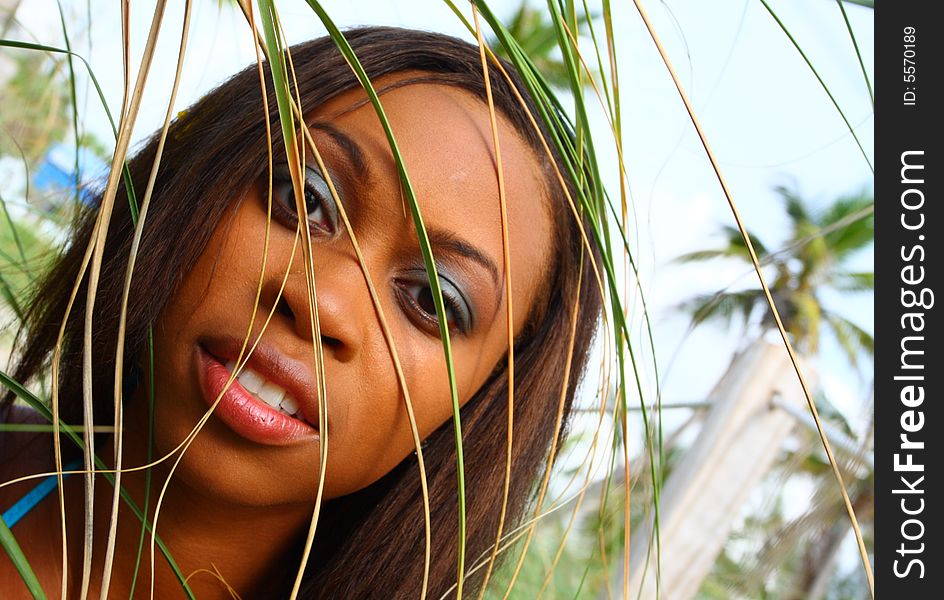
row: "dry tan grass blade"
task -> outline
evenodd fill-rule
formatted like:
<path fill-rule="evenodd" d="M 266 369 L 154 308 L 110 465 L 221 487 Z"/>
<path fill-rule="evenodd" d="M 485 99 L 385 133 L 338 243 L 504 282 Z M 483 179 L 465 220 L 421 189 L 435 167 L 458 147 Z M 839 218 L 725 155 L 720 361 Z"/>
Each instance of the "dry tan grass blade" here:
<path fill-rule="evenodd" d="M 571 325 L 569 337 L 569 349 L 565 363 L 563 380 L 557 408 L 554 431 L 549 452 L 548 461 L 539 488 L 538 496 L 535 505 L 535 521 L 528 527 L 526 538 L 514 571 L 511 582 L 505 593 L 505 598 L 507 598 L 522 567 L 530 544 L 535 532 L 538 515 L 542 509 L 545 496 L 549 485 L 550 477 L 557 452 L 557 447 L 562 424 L 573 354 L 579 310 L 579 290 L 581 286 L 583 273 L 583 263 L 581 259 L 578 275 L 577 293 L 575 295 L 572 311 Z"/>
<path fill-rule="evenodd" d="M 310 554 L 322 506 L 328 451 L 327 402 L 324 363 L 314 266 L 311 232 L 308 227 L 304 227 L 302 236 L 310 319 L 310 331 L 313 343 L 317 381 L 317 391 L 319 407 L 320 463 L 317 490 L 313 512 L 305 542 L 301 563 L 294 582 L 290 598 L 295 600 L 300 590 L 304 572 L 304 567 Z M 305 166 L 305 156 L 304 147 L 299 147 L 294 129 L 291 136 L 285 136 L 285 143 L 299 223 L 307 222 L 306 217 L 305 197 L 302 176 Z M 287 73 L 291 74 L 296 93 L 300 94 L 291 55 L 290 49 L 286 47 Z M 273 17 L 280 31 L 282 26 L 273 6 Z M 307 129 L 301 119 L 298 125 L 301 130 Z M 301 108 L 300 95 L 296 95 L 297 105 Z M 293 110 L 289 116 L 294 125 L 295 118 Z M 289 96 L 290 106 L 293 99 Z"/>
<path fill-rule="evenodd" d="M 107 229 L 113 207 L 118 181 L 127 151 L 143 88 L 154 51 L 154 46 L 166 1 L 160 1 L 156 7 L 135 88 L 126 113 L 121 120 L 115 151 L 100 209 L 82 268 L 73 289 L 72 300 L 76 294 L 86 270 L 90 266 L 84 333 L 83 364 L 83 416 L 87 432 L 95 425 L 92 412 L 91 359 L 91 346 L 92 318 Z M 87 597 L 90 582 L 92 551 L 94 499 L 94 445 L 92 436 L 86 433 L 84 451 L 86 475 L 85 484 L 85 526 L 83 546 L 83 569 L 81 585 L 81 597 Z M 72 307 L 72 301 L 63 319 L 54 359 L 54 381 L 58 376 L 58 365 L 65 325 Z M 62 589 L 65 596 L 67 590 L 67 570 L 63 568 Z M 61 471 L 61 452 L 57 452 L 57 469 Z M 64 566 L 66 559 L 64 538 L 63 548 Z M 58 393 L 58 383 L 54 382 L 54 391 Z M 56 395 L 54 405 L 59 401 Z"/>
<path fill-rule="evenodd" d="M 93 245 L 89 244 L 83 257 L 79 276 L 71 291 L 66 310 L 61 322 L 53 355 L 51 369 L 51 408 L 53 427 L 53 440 L 59 502 L 62 543 L 61 558 L 61 598 L 68 598 L 68 551 L 64 491 L 62 470 L 63 471 L 61 444 L 59 400 L 59 372 L 62 348 L 66 325 L 78 293 L 81 281 L 91 259 L 93 249 Z"/>
<path fill-rule="evenodd" d="M 431 537 L 430 506 L 426 471 L 421 441 L 413 407 L 402 366 L 396 349 L 396 345 L 389 328 L 380 300 L 366 266 L 364 258 L 348 216 L 324 161 L 311 136 L 310 130 L 306 126 L 304 130 L 305 138 L 325 178 L 333 198 L 339 210 L 339 214 L 351 241 L 356 257 L 360 266 L 387 345 L 391 353 L 391 357 L 400 388 L 403 394 L 418 462 L 424 506 L 425 543 L 424 558 L 424 573 L 420 599 L 425 599 L 427 594 L 431 551 Z"/>
<path fill-rule="evenodd" d="M 840 490 L 856 539 L 871 595 L 874 599 L 874 578 L 859 524 L 836 460 L 822 425 L 818 412 L 788 336 L 763 274 L 753 245 L 741 218 L 739 212 L 709 144 L 695 115 L 690 102 L 658 37 L 639 0 L 633 0 L 636 7 L 676 87 L 714 170 L 748 251 L 768 304 L 805 396 L 833 473 Z"/>
<path fill-rule="evenodd" d="M 421 598 L 425 598 L 427 593 L 431 547 L 431 532 L 429 498 L 426 472 L 421 442 L 412 403 L 394 340 L 388 326 L 384 312 L 353 229 L 333 181 L 320 153 L 315 144 L 308 127 L 302 127 L 301 130 L 307 144 L 326 179 L 330 192 L 339 209 L 339 214 L 344 224 L 363 275 L 387 345 L 391 353 L 391 357 L 400 388 L 403 393 L 418 461 L 424 507 L 425 542 L 424 563 L 424 577 L 421 594 Z M 257 30 L 253 27 L 253 32 L 256 39 L 256 53 L 260 51 L 268 57 L 267 49 Z M 293 102 L 292 109 L 300 123 L 305 121 L 298 105 Z M 253 18 L 241 1 L 240 8 L 248 21 Z"/>
<path fill-rule="evenodd" d="M 560 186 L 563 191 L 580 233 L 582 246 L 585 250 L 589 251 L 591 246 L 578 209 L 572 197 L 564 179 L 553 157 L 554 156 L 534 116 L 504 67 L 493 52 L 486 47 L 487 52 L 492 63 L 503 75 L 520 105 L 525 112 L 531 125 L 539 139 L 546 155 L 550 160 L 554 172 Z M 596 285 L 602 297 L 606 299 L 606 289 L 596 260 L 591 251 L 590 258 Z M 520 571 L 522 560 L 517 566 L 504 596 L 505 600 L 507 599 Z M 572 354 L 572 347 L 568 355 Z"/>
<path fill-rule="evenodd" d="M 568 25 L 565 19 L 561 19 L 562 27 L 570 39 L 575 53 L 591 85 L 603 108 L 614 139 L 620 173 L 621 209 L 622 226 L 625 232 L 627 212 L 627 179 L 622 149 L 621 136 L 613 120 L 606 109 L 608 105 L 605 101 L 597 85 L 592 71 L 587 64 L 580 50 L 578 41 Z M 628 563 L 630 554 L 631 526 L 630 512 L 631 506 L 631 495 L 627 492 L 624 496 L 624 539 L 623 558 L 624 562 L 623 575 L 623 597 L 629 597 L 629 572 Z M 630 462 L 628 440 L 628 424 L 625 412 L 619 415 L 622 437 L 624 481 L 629 482 L 630 478 L 629 466 Z M 558 561 L 563 548 L 562 544 L 554 561 L 555 566 Z M 628 315 L 628 306 L 624 305 L 623 310 L 624 320 Z M 629 262 L 629 254 L 624 252 L 624 265 Z M 627 288 L 625 296 L 629 297 L 628 290 L 629 284 L 628 279 L 625 284 Z M 544 581 L 544 588 L 549 583 L 549 577 Z M 651 431 L 646 438 L 652 440 Z M 624 399 L 617 398 L 617 405 Z M 639 296 L 634 294 L 634 300 Z"/>
<path fill-rule="evenodd" d="M 505 522 L 511 479 L 511 469 L 513 446 L 514 410 L 514 328 L 510 249 L 507 222 L 507 203 L 496 111 L 493 98 L 486 54 L 486 45 L 481 28 L 478 10 L 473 2 L 472 8 L 485 86 L 491 131 L 494 145 L 500 208 L 503 255 L 504 284 L 506 292 L 506 310 L 508 353 L 507 434 L 505 473 L 499 522 L 495 538 L 495 542 L 478 598 L 483 598 L 494 567 Z"/>
<path fill-rule="evenodd" d="M 186 49 L 192 5 L 191 0 L 185 0 L 184 13 L 178 58 L 173 85 L 148 182 L 142 199 L 129 257 L 122 294 L 117 342 L 114 394 L 115 398 L 115 479 L 108 536 L 100 595 L 101 600 L 106 600 L 108 596 L 113 566 L 118 520 L 122 470 L 123 433 L 123 393 L 124 343 L 126 332 L 128 302 L 132 277 L 147 215 L 169 128 L 174 112 L 174 106 L 179 87 Z"/>
<path fill-rule="evenodd" d="M 614 58 L 615 54 L 612 35 L 607 38 L 612 78 L 614 82 L 614 93 L 618 101 L 611 104 L 604 99 L 592 71 L 587 64 L 580 50 L 578 41 L 563 17 L 560 24 L 568 36 L 581 66 L 603 109 L 615 143 L 620 174 L 621 211 L 622 229 L 626 230 L 628 207 L 628 184 L 622 147 L 622 138 L 619 126 L 618 81 Z M 631 496 L 627 493 L 624 498 L 624 523 L 625 527 L 623 555 L 625 564 L 623 571 L 623 597 L 628 597 L 629 577 L 628 560 L 631 541 Z M 628 443 L 628 435 L 626 415 L 622 413 L 619 417 L 622 434 L 624 481 L 630 482 Z M 631 286 L 628 279 L 625 283 L 624 297 L 629 297 L 629 286 L 634 288 L 633 296 L 634 302 L 641 298 L 637 272 L 628 253 L 624 253 L 624 272 L 628 272 L 631 266 L 637 280 L 637 285 Z M 655 433 L 656 423 L 651 421 L 647 439 L 651 440 Z M 624 320 L 628 318 L 629 307 L 624 304 L 623 309 Z M 657 393 L 657 408 L 661 405 L 661 394 Z M 612 115 L 607 111 L 608 107 L 617 114 Z M 657 417 L 660 412 L 656 410 Z"/>
<path fill-rule="evenodd" d="M 263 248 L 263 256 L 253 309 L 241 349 L 236 360 L 236 366 L 219 394 L 212 405 L 197 424 L 179 445 L 173 450 L 156 462 L 160 462 L 180 451 L 163 485 L 156 504 L 150 540 L 150 564 L 151 568 L 150 595 L 153 599 L 155 579 L 154 575 L 155 543 L 158 518 L 165 493 L 177 466 L 191 444 L 212 414 L 219 402 L 248 360 L 265 331 L 275 311 L 287 280 L 297 247 L 298 231 L 294 240 L 289 264 L 283 277 L 277 298 L 252 346 L 247 350 L 259 303 L 267 262 L 271 221 L 272 185 L 271 175 L 272 171 L 272 158 L 271 135 L 268 117 L 268 105 L 261 59 L 257 51 L 257 63 L 263 102 L 263 113 L 267 136 L 267 151 L 269 179 L 267 193 L 267 214 Z"/>
<path fill-rule="evenodd" d="M 507 542 L 499 548 L 499 553 L 504 552 L 510 548 L 528 533 L 539 521 L 552 515 L 573 504 L 578 508 L 582 497 L 589 489 L 591 480 L 594 470 L 591 465 L 584 480 L 584 484 L 571 496 L 565 498 L 565 491 L 553 502 L 551 506 L 542 512 L 538 511 L 529 519 L 520 524 L 514 529 L 503 536 L 502 542 Z M 472 574 L 486 566 L 491 550 L 487 549 L 479 558 L 469 570 L 468 574 Z M 591 447 L 591 454 L 595 454 L 599 435 L 599 425 Z M 455 584 L 442 595 L 440 600 L 443 600 L 456 589 Z M 601 404 L 601 419 L 605 412 L 606 404 Z M 600 390 L 605 389 L 609 385 L 605 382 L 601 384 Z M 571 480 L 568 487 L 576 480 L 576 474 Z M 606 488 L 601 485 L 600 489 L 603 493 Z M 614 411 L 614 421 L 617 415 Z"/>
<path fill-rule="evenodd" d="M 225 587 L 227 592 L 233 600 L 242 600 L 241 596 L 238 593 L 226 580 L 215 564 L 211 563 L 212 569 L 201 568 L 190 573 L 184 580 L 189 584 L 190 579 L 199 574 L 208 574 L 218 581 Z"/>

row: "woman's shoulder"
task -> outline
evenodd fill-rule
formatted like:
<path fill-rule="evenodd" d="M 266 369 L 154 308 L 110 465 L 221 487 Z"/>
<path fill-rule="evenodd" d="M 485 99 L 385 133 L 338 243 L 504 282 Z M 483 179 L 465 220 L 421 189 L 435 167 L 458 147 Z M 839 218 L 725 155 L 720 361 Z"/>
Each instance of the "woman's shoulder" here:
<path fill-rule="evenodd" d="M 25 476 L 52 471 L 54 467 L 52 447 L 52 437 L 51 432 L 9 429 L 0 431 L 0 484 Z M 22 425 L 43 425 L 48 423 L 44 417 L 32 408 L 16 404 L 12 404 L 1 411 L 3 424 Z M 36 479 L 18 484 L 0 486 L 0 510 L 5 509 L 26 491 L 36 484 Z"/>

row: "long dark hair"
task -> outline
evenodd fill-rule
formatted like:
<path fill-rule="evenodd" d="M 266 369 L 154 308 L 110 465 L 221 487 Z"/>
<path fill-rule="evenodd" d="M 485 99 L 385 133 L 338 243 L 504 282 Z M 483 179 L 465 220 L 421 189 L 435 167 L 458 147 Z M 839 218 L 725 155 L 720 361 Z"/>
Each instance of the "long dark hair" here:
<path fill-rule="evenodd" d="M 256 66 L 251 66 L 228 80 L 180 115 L 171 126 L 141 244 L 128 306 L 125 356 L 141 356 L 146 350 L 147 332 L 205 247 L 211 233 L 227 211 L 229 199 L 240 197 L 267 169 L 265 125 Z M 599 251 L 584 248 L 578 228 L 553 169 L 568 173 L 559 157 L 548 158 L 538 135 L 503 73 L 490 64 L 494 103 L 531 147 L 544 170 L 555 231 L 543 302 L 515 344 L 516 380 L 512 474 L 506 531 L 520 520 L 544 464 L 554 435 L 558 403 L 565 384 L 565 422 L 592 343 L 603 304 L 589 263 Z M 378 482 L 355 494 L 326 503 L 306 575 L 303 598 L 419 597 L 424 561 L 424 520 L 416 459 L 411 455 Z M 489 550 L 497 531 L 504 484 L 507 364 L 503 359 L 480 390 L 462 409 L 467 490 L 467 565 Z M 477 46 L 444 35 L 396 28 L 373 27 L 350 30 L 345 34 L 371 79 L 407 70 L 420 72 L 430 80 L 460 87 L 485 101 L 484 79 Z M 79 214 L 70 243 L 36 288 L 27 312 L 14 377 L 21 382 L 33 381 L 47 369 L 68 301 L 96 222 L 95 205 Z M 112 415 L 112 388 L 121 293 L 134 227 L 126 192 L 121 189 L 110 225 L 93 321 L 93 386 L 96 421 L 105 423 Z M 456 463 L 451 427 L 449 422 L 428 437 L 424 449 L 430 494 L 433 544 L 429 596 L 438 599 L 455 582 L 458 551 Z M 330 38 L 322 38 L 291 48 L 301 102 L 307 110 L 359 84 Z M 83 328 L 86 292 L 82 286 L 66 323 L 59 382 L 63 419 L 81 420 Z M 137 189 L 143 189 L 156 154 L 156 135 L 129 161 L 130 175 Z M 503 65 L 536 119 L 539 113 L 512 65 Z M 275 102 L 269 102 L 274 148 L 282 147 Z M 574 302 L 579 305 L 572 359 L 568 362 Z M 470 577 L 468 590 L 480 579 Z"/>

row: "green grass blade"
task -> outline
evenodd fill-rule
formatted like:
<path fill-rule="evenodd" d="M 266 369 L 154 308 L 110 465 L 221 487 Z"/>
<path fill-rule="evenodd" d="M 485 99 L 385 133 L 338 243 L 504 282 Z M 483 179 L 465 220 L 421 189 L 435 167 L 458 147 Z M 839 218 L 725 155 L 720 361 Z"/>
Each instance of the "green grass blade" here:
<path fill-rule="evenodd" d="M 1 517 L 0 519 L 0 544 L 6 552 L 33 598 L 39 600 L 45 600 L 46 596 L 36 576 L 12 532 Z"/>
<path fill-rule="evenodd" d="M 565 119 L 563 110 L 552 89 L 504 26 L 483 1 L 476 1 L 476 6 L 506 50 L 529 90 L 545 123 L 549 126 L 552 141 L 564 159 L 565 167 L 572 180 L 580 184 L 577 191 L 580 208 L 586 211 L 591 221 L 590 233 L 602 251 L 602 258 L 611 305 L 609 313 L 616 323 L 614 343 L 617 361 L 617 390 L 623 416 L 627 412 L 626 351 L 635 381 L 635 388 L 640 397 L 648 450 L 655 453 L 640 373 L 616 284 L 615 268 L 613 264 L 614 248 L 609 236 L 610 225 L 605 217 L 606 202 L 601 178 L 596 166 L 595 153 L 589 134 L 588 119 L 582 96 L 582 83 L 573 49 L 561 24 L 562 7 L 549 1 L 548 8 L 555 17 L 554 21 L 570 77 L 571 87 L 575 97 L 576 125 L 572 125 Z M 658 511 L 661 470 L 656 467 L 657 460 L 650 461 L 650 475 L 655 493 L 655 527 L 658 553 L 658 536 L 659 526 Z M 451 0 L 444 0 L 470 30 L 475 31 Z M 614 444 L 629 443 L 616 431 L 614 435 Z M 593 186 L 589 190 L 587 176 Z M 569 137 L 559 134 L 568 131 Z M 576 147 L 570 136 L 577 140 Z"/>
<path fill-rule="evenodd" d="M 73 132 L 76 146 L 74 154 L 74 194 L 76 203 L 79 203 L 79 188 L 81 179 L 80 174 L 79 152 L 80 146 L 80 139 L 78 123 L 78 106 L 76 90 L 75 72 L 73 63 L 72 50 L 64 13 L 60 0 L 57 4 L 61 25 L 63 35 L 67 51 L 66 56 L 70 82 L 70 96 L 72 107 L 72 120 Z"/>
<path fill-rule="evenodd" d="M 0 295 L 14 312 L 18 320 L 22 323 L 24 316 L 24 312 L 17 299 L 15 292 L 4 276 L 0 275 Z"/>
<path fill-rule="evenodd" d="M 304 223 L 303 188 L 301 171 L 304 167 L 304 153 L 298 144 L 292 107 L 294 100 L 291 94 L 290 70 L 288 52 L 282 37 L 278 15 L 272 0 L 258 0 L 265 41 L 276 98 L 286 155 L 288 159 L 299 222 Z M 312 548 L 322 506 L 329 441 L 324 368 L 311 236 L 309 228 L 302 228 L 302 235 L 307 293 L 311 318 L 310 323 L 317 377 L 318 415 L 318 426 L 320 434 L 320 468 L 314 507 L 302 553 L 300 566 L 296 575 L 290 597 L 294 599 L 298 595 L 309 556 Z M 298 109 L 300 114 L 304 110 L 298 97 Z"/>
<path fill-rule="evenodd" d="M 874 174 L 874 167 L 867 153 L 853 127 L 836 99 L 829 88 L 792 34 L 766 0 L 759 0 L 793 45 L 817 80 L 838 112 L 858 147 L 870 169 Z"/>
<path fill-rule="evenodd" d="M 153 462 L 154 436 L 155 377 L 148 377 L 149 385 L 148 402 L 148 426 L 147 459 L 148 463 Z M 129 599 L 133 598 L 143 556 L 144 541 L 148 530 L 146 521 L 142 520 L 142 526 L 139 538 L 135 567 L 130 588 Z M 152 483 L 152 470 L 148 469 L 145 474 L 145 486 L 143 514 L 147 514 L 149 509 Z M 148 328 L 148 374 L 154 374 L 154 341 L 152 328 Z"/>
<path fill-rule="evenodd" d="M 379 97 L 368 76 L 349 43 L 317 0 L 306 0 L 319 17 L 359 80 L 368 95 L 382 125 L 395 160 L 414 223 L 420 248 L 424 261 L 437 315 L 447 368 L 453 412 L 453 420 L 456 443 L 459 517 L 459 546 L 457 595 L 461 597 L 465 571 L 466 521 L 466 500 L 463 450 L 460 413 L 454 363 L 444 302 L 435 261 L 415 192 L 406 170 L 403 159 L 388 119 L 380 102 Z"/>
<path fill-rule="evenodd" d="M 9 212 L 7 202 L 0 193 L 0 205 L 4 214 L 5 219 L 13 237 L 19 256 L 19 261 L 9 260 L 10 263 L 16 265 L 28 276 L 31 274 L 25 251 L 18 229 Z M 4 256 L 5 259 L 12 258 Z"/>
<path fill-rule="evenodd" d="M 836 0 L 840 10 L 855 51 L 865 83 L 868 89 L 871 102 L 874 107 L 874 95 L 871 82 L 868 75 L 858 43 L 844 6 L 843 0 Z"/>

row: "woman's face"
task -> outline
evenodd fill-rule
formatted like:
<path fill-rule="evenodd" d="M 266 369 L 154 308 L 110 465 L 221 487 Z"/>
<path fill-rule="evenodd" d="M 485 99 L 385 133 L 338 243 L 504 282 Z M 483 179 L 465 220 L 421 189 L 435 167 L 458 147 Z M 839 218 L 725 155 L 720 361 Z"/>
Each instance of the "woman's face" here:
<path fill-rule="evenodd" d="M 189 487 L 222 500 L 248 505 L 309 504 L 314 499 L 320 460 L 315 360 L 302 242 L 296 239 L 296 209 L 286 166 L 275 166 L 267 251 L 267 183 L 264 178 L 243 197 L 226 199 L 233 207 L 216 228 L 207 247 L 163 313 L 156 328 L 156 450 L 161 453 L 173 450 L 219 397 L 216 410 L 183 459 L 177 476 Z M 430 238 L 446 302 L 460 404 L 470 400 L 507 352 L 506 297 L 498 181 L 487 105 L 460 89 L 432 83 L 413 83 L 386 92 L 382 99 L 409 173 Z M 388 144 L 376 114 L 360 88 L 339 95 L 307 116 L 311 132 L 349 217 L 401 363 L 422 438 L 452 418 L 452 409 L 444 352 L 414 226 Z M 325 492 L 327 499 L 360 490 L 385 474 L 414 450 L 406 405 L 366 280 L 327 186 L 309 152 L 304 176 L 324 360 L 328 451 Z M 504 118 L 499 117 L 500 145 L 506 191 L 515 332 L 520 331 L 548 274 L 553 237 L 544 183 L 535 155 Z M 250 326 L 254 341 L 271 311 L 275 311 L 239 378 L 221 395 Z M 379 89 L 406 76 L 402 74 L 378 79 Z"/>

